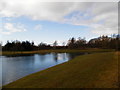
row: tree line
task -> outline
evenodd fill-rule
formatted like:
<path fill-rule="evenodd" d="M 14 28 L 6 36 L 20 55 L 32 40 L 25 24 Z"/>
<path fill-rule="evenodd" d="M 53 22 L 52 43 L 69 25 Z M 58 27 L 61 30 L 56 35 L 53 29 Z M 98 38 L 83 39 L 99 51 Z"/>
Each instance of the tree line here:
<path fill-rule="evenodd" d="M 73 37 L 69 39 L 66 45 L 65 45 L 64 41 L 62 46 L 60 46 L 58 44 L 56 40 L 52 45 L 51 45 L 41 42 L 41 43 L 37 45 L 36 46 L 32 40 L 32 42 L 28 41 L 23 41 L 21 42 L 17 40 L 15 41 L 7 41 L 7 42 L 3 47 L 1 43 L 0 46 L 1 46 L 3 51 L 32 51 L 37 50 L 52 49 L 79 49 L 92 48 L 96 48 L 109 49 L 113 49 L 120 50 L 120 35 L 118 34 L 116 35 L 115 33 L 113 36 L 112 34 L 109 38 L 109 36 L 105 36 L 103 35 L 99 37 L 91 39 L 92 40 L 86 41 L 85 38 L 80 38 L 80 37 L 76 39 L 76 38 Z"/>

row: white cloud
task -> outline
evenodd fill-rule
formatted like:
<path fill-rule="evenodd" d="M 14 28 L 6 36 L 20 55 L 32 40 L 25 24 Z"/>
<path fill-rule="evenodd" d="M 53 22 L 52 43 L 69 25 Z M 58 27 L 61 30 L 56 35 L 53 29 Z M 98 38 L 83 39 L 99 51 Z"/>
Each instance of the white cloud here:
<path fill-rule="evenodd" d="M 40 0 L 24 0 L 26 1 L 21 0 L 17 1 L 19 0 L 3 0 L 0 4 L 1 4 L 0 7 L 1 5 L 0 12 L 1 10 L 0 15 L 0 16 L 5 17 L 13 17 L 26 16 L 33 19 L 34 20 L 46 20 L 55 21 L 59 21 L 59 22 L 64 20 L 64 16 L 65 16 L 77 10 L 82 11 L 90 7 L 91 5 L 90 3 L 86 3 L 70 2 L 40 2 Z"/>
<path fill-rule="evenodd" d="M 118 3 L 116 2 L 101 2 L 97 3 L 91 2 L 70 2 L 41 2 L 41 0 L 1 0 L 0 7 L 0 16 L 3 17 L 13 17 L 26 16 L 34 20 L 45 20 L 57 22 L 63 23 L 67 23 L 75 25 L 82 25 L 90 27 L 92 30 L 93 28 L 92 32 L 99 35 L 100 34 L 104 34 L 117 33 L 118 22 Z M 72 15 L 71 14 L 75 12 L 79 12 Z M 41 28 L 41 26 L 36 27 L 39 28 Z M 12 30 L 15 31 L 17 30 Z M 69 19 L 68 17 L 69 15 Z"/>
<path fill-rule="evenodd" d="M 105 35 L 118 34 L 118 27 L 108 27 L 108 25 L 102 25 L 98 24 L 90 27 L 94 30 L 90 30 L 92 31 L 92 33 L 100 35 Z"/>
<path fill-rule="evenodd" d="M 68 23 L 76 25 L 80 25 L 89 26 L 87 27 L 91 28 L 92 33 L 100 35 L 104 35 L 117 34 L 118 32 L 118 3 L 114 3 L 108 2 L 110 3 L 105 3 L 101 2 L 103 3 L 92 3 L 91 7 L 88 8 L 90 9 L 86 9 L 84 13 L 83 11 L 81 16 L 81 12 L 78 13 L 70 17 L 72 18 L 69 19 L 64 20 Z"/>
<path fill-rule="evenodd" d="M 41 24 L 37 24 L 34 28 L 34 30 L 41 30 L 42 29 L 42 25 Z"/>
<path fill-rule="evenodd" d="M 20 23 L 4 23 L 2 28 L 1 28 L 0 32 L 3 34 L 9 35 L 16 32 L 22 32 L 27 31 L 24 25 Z"/>

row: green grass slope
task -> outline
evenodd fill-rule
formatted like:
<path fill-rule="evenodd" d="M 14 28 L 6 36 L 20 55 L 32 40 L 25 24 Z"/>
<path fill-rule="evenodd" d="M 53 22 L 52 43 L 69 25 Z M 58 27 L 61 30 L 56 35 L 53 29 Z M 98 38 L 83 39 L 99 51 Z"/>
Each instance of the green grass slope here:
<path fill-rule="evenodd" d="M 45 70 L 32 74 L 25 77 L 16 81 L 5 86 L 2 88 L 117 88 L 118 86 L 118 52 L 108 52 L 104 53 L 97 53 L 86 55 L 79 56 L 68 62 L 61 64 L 58 65 L 51 68 L 49 68 Z"/>

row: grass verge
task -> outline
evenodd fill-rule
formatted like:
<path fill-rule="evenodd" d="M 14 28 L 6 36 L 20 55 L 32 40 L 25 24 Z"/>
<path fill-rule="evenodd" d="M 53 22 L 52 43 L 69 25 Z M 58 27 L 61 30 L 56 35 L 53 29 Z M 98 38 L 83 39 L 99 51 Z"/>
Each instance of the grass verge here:
<path fill-rule="evenodd" d="M 56 52 L 60 53 L 67 52 L 65 53 L 79 52 L 92 52 L 90 53 L 95 52 L 106 52 L 115 51 L 112 49 L 86 49 L 82 50 L 76 49 L 60 49 L 58 50 L 46 50 L 32 51 L 4 51 L 1 53 L 0 54 L 1 55 L 8 55 L 6 56 L 13 55 L 20 55 L 25 54 L 23 55 L 28 54 L 37 54 L 35 53 L 40 54 L 48 53 L 54 52 L 58 53 Z"/>
<path fill-rule="evenodd" d="M 79 56 L 68 62 L 61 64 L 55 66 L 39 72 L 29 75 L 25 77 L 7 85 L 3 86 L 3 88 L 118 88 L 118 53 L 120 56 L 120 52 L 106 52 L 104 53 L 96 53 L 85 55 Z"/>

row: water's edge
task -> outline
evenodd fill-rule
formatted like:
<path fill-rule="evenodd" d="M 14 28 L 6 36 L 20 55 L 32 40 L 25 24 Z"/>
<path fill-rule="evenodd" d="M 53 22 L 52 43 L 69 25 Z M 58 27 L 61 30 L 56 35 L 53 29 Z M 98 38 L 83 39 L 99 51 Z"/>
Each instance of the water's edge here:
<path fill-rule="evenodd" d="M 3 69 L 2 71 L 3 73 L 2 72 L 3 76 L 2 74 L 3 82 L 2 80 L 3 85 L 5 85 L 15 81 L 28 75 L 41 71 L 46 69 L 57 65 L 68 61 L 76 57 L 76 56 L 88 54 L 89 53 L 52 53 L 48 54 L 40 55 L 42 54 L 36 54 L 28 56 L 14 56 L 10 57 L 6 56 L 1 56 L 3 57 L 2 61 L 3 65 Z M 5 58 L 7 58 L 7 59 L 5 62 Z M 7 64 L 5 63 L 7 61 L 8 62 Z"/>

